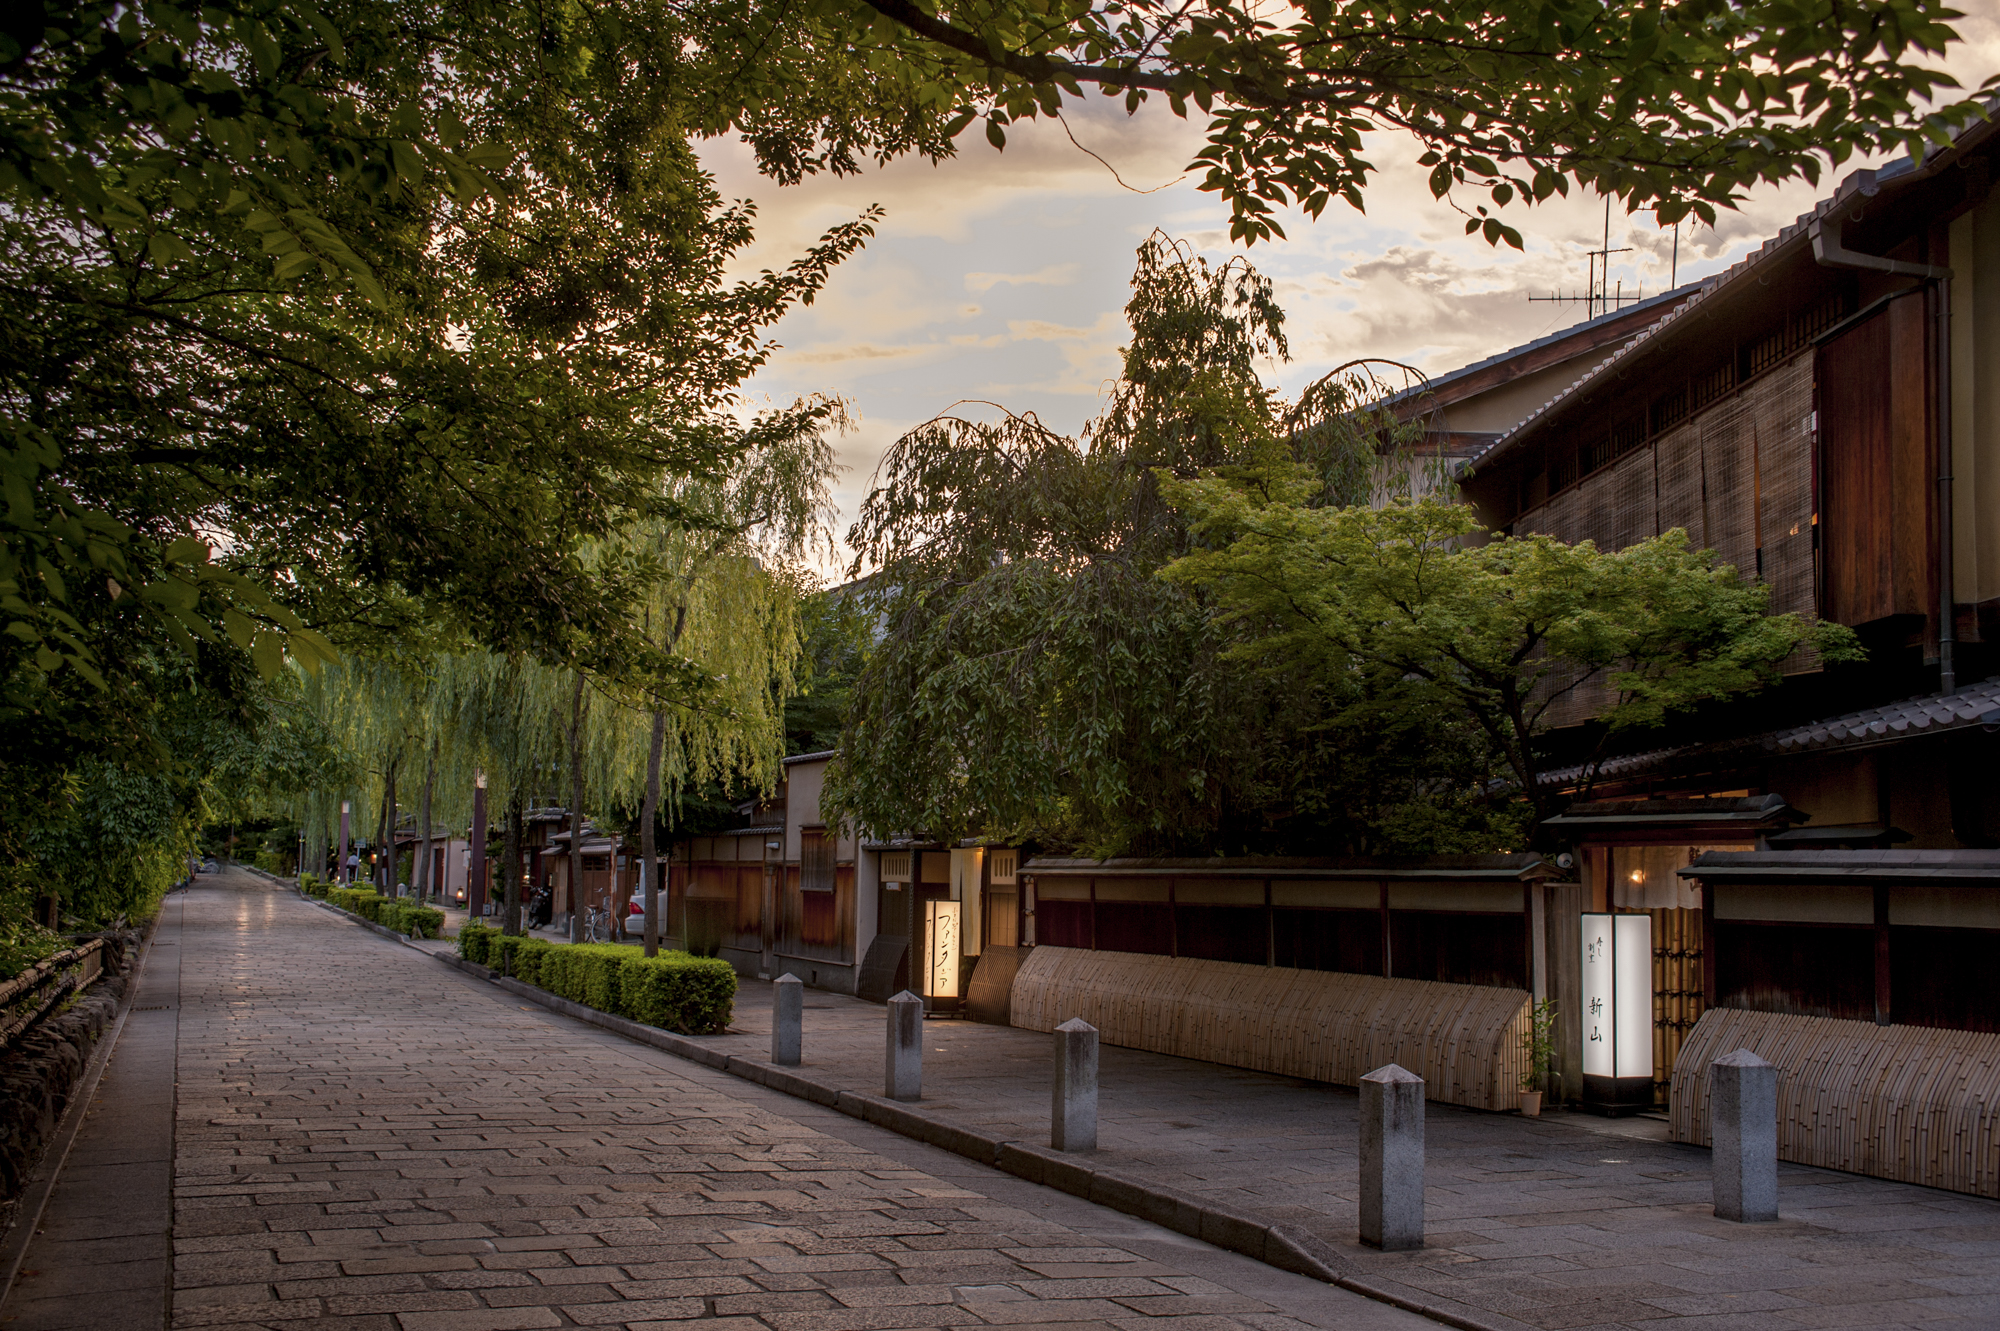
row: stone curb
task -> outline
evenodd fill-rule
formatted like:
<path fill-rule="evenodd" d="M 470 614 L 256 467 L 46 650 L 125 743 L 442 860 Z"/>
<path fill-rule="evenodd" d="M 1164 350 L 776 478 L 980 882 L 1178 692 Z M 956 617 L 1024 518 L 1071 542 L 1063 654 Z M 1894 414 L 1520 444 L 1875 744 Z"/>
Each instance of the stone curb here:
<path fill-rule="evenodd" d="M 793 1071 L 710 1047 L 697 1040 L 593 1009 L 446 952 L 432 952 L 436 960 L 556 1012 L 749 1081 L 809 1101 L 1039 1184 L 1150 1222 L 1293 1273 L 1305 1275 L 1464 1331 L 1535 1331 L 1528 1323 L 1441 1306 L 1411 1287 L 1392 1287 L 1355 1274 L 1346 1259 L 1311 1233 L 1290 1224 L 1274 1224 L 1194 1196 L 1149 1184 L 1107 1168 L 1093 1168 L 1079 1158 L 1029 1143 L 1000 1139 L 933 1119 L 903 1103 L 828 1086 Z"/>

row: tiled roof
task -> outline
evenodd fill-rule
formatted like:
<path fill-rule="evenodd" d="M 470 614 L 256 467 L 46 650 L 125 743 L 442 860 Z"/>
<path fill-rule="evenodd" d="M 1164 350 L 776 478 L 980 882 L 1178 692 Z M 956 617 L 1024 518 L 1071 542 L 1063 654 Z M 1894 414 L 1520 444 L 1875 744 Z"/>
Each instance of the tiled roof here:
<path fill-rule="evenodd" d="M 1470 374 L 1588 332 L 1593 329 L 1629 316 L 1635 312 L 1686 296 L 1697 290 L 1698 284 L 1689 283 L 1660 294 L 1623 305 L 1619 308 L 1561 329 L 1426 380 L 1422 383 L 1400 391 L 1384 399 L 1384 404 L 1392 406 L 1403 401 L 1428 395 Z"/>
<path fill-rule="evenodd" d="M 1873 745 L 1983 725 L 2000 725 L 2000 677 L 1961 687 L 1956 693 L 1921 696 L 1727 742 L 1664 748 L 1605 760 L 1597 769 L 1597 779 L 1623 779 L 1667 771 L 1700 760 L 1762 753 L 1789 754 Z M 1577 765 L 1549 773 L 1544 780 L 1561 785 L 1582 779 L 1585 769 Z"/>

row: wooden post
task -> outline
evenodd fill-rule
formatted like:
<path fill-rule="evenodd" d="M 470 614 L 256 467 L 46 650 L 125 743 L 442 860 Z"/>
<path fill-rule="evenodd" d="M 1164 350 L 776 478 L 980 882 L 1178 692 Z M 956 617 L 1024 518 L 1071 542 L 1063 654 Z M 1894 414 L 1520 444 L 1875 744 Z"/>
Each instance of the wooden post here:
<path fill-rule="evenodd" d="M 481 773 L 475 779 L 468 868 L 467 903 L 470 918 L 477 920 L 483 915 L 486 898 L 486 876 L 487 786 L 485 774 Z"/>
<path fill-rule="evenodd" d="M 1886 1027 L 1892 1024 L 1891 966 L 1889 916 L 1889 887 L 1885 884 L 1877 884 L 1873 890 L 1873 966 L 1874 1018 L 1877 1026 Z"/>
<path fill-rule="evenodd" d="M 1392 933 L 1390 925 L 1390 912 L 1389 883 L 1384 880 L 1378 883 L 1380 928 L 1382 959 L 1382 974 L 1384 978 L 1393 978 L 1392 949 Z"/>
<path fill-rule="evenodd" d="M 1702 885 L 1702 962 L 1704 1011 L 1717 1005 L 1717 966 L 1714 889 L 1712 885 L 1704 881 Z"/>

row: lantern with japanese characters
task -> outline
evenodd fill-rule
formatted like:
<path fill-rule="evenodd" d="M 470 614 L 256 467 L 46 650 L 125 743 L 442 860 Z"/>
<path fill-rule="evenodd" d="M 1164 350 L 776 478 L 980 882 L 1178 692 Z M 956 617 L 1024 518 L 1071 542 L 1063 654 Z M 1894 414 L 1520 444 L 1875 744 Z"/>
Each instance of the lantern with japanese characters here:
<path fill-rule="evenodd" d="M 1606 1112 L 1629 1113 L 1652 1105 L 1654 1064 L 1651 917 L 1645 913 L 1584 913 L 1581 918 L 1581 965 L 1583 1096 L 1584 1106 Z"/>

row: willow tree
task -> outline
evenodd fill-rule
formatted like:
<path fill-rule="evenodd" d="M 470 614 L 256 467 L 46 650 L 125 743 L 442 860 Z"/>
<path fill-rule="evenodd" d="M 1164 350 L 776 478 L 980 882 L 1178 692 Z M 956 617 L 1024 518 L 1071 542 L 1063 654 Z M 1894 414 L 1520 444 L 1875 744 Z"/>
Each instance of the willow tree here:
<path fill-rule="evenodd" d="M 792 691 L 801 645 L 797 595 L 804 585 L 797 566 L 814 553 L 832 554 L 831 484 L 837 468 L 826 434 L 848 426 L 843 401 L 815 396 L 755 418 L 743 434 L 743 464 L 725 480 L 680 485 L 673 502 L 694 521 L 660 522 L 643 529 L 636 540 L 659 575 L 643 613 L 662 650 L 706 666 L 712 685 L 697 697 L 657 700 L 651 711 L 639 821 L 646 956 L 657 954 L 659 939 L 656 829 L 662 793 L 713 780 L 771 782 L 783 747 L 783 705 Z"/>
<path fill-rule="evenodd" d="M 373 877 L 378 891 L 391 895 L 396 885 L 395 833 L 398 820 L 398 780 L 412 759 L 428 746 L 423 720 L 430 704 L 431 681 L 427 661 L 350 653 L 336 662 L 298 674 L 305 701 L 347 760 L 342 765 L 354 783 L 331 798 L 350 804 L 354 829 L 372 828 L 379 855 Z M 373 785 L 352 779 L 364 774 L 374 777 Z"/>
<path fill-rule="evenodd" d="M 1282 315 L 1267 281 L 1240 259 L 1215 267 L 1157 234 L 1141 247 L 1127 314 L 1133 333 L 1105 411 L 1076 438 L 1057 434 L 1031 415 L 943 416 L 906 435 L 888 452 L 849 539 L 884 628 L 856 686 L 829 781 L 833 797 L 869 827 L 945 838 L 1006 833 L 1103 853 L 1208 849 L 1472 849 L 1487 836 L 1478 799 L 1492 765 L 1476 735 L 1442 732 L 1443 721 L 1417 713 L 1395 729 L 1405 743 L 1386 751 L 1371 738 L 1385 727 L 1342 723 L 1351 698 L 1330 696 L 1318 682 L 1266 678 L 1231 656 L 1204 592 L 1157 576 L 1196 544 L 1185 519 L 1162 494 L 1162 479 L 1253 471 L 1279 458 L 1317 477 L 1326 503 L 1360 503 L 1413 470 L 1401 455 L 1411 432 L 1379 408 L 1384 390 L 1403 386 L 1391 367 L 1347 366 L 1289 401 L 1259 377 L 1259 364 L 1287 354 Z M 1422 829 L 1413 807 L 1435 802 L 1447 790 L 1464 815 Z M 1352 799 L 1326 800 L 1343 782 L 1359 787 Z"/>

